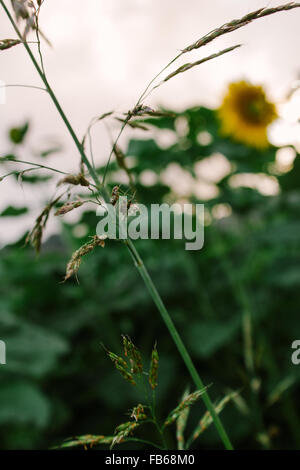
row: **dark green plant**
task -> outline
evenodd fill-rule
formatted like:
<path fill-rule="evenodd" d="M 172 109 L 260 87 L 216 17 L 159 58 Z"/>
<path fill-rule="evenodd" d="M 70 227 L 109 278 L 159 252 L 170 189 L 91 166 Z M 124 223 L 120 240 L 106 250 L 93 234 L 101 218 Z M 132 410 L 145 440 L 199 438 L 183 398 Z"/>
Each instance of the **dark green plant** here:
<path fill-rule="evenodd" d="M 166 435 L 166 430 L 172 425 L 176 425 L 176 432 L 177 448 L 180 450 L 188 450 L 190 446 L 209 426 L 213 421 L 211 414 L 208 411 L 202 418 L 194 430 L 191 436 L 186 443 L 184 433 L 189 415 L 190 408 L 198 401 L 206 389 L 198 390 L 192 393 L 185 391 L 181 401 L 164 419 L 160 420 L 158 416 L 156 400 L 156 390 L 158 383 L 159 358 L 156 344 L 153 348 L 149 367 L 147 373 L 144 367 L 142 357 L 139 351 L 129 337 L 123 336 L 124 358 L 107 350 L 107 354 L 123 378 L 130 384 L 137 387 L 143 396 L 144 404 L 139 404 L 129 411 L 130 420 L 123 423 L 117 426 L 113 435 L 109 436 L 99 435 L 91 435 L 79 436 L 62 444 L 60 448 L 67 448 L 81 446 L 85 448 L 110 444 L 111 450 L 115 445 L 131 442 L 137 442 L 160 450 L 169 448 Z M 144 427 L 149 425 L 153 427 L 157 438 L 158 442 L 151 442 L 135 435 L 140 433 Z M 218 415 L 234 394 L 230 394 L 214 406 Z"/>

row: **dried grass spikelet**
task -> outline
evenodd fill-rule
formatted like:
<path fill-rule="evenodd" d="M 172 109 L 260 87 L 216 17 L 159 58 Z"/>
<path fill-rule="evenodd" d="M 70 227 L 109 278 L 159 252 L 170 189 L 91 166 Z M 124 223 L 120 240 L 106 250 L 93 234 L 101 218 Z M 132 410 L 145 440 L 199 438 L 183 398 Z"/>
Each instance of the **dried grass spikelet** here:
<path fill-rule="evenodd" d="M 86 140 L 86 139 L 90 133 L 91 130 L 94 125 L 98 122 L 110 116 L 114 113 L 114 111 L 110 111 L 103 114 L 94 118 L 90 121 L 89 125 L 85 134 L 82 141 L 82 147 L 84 148 Z"/>
<path fill-rule="evenodd" d="M 76 275 L 78 271 L 83 257 L 87 254 L 94 250 L 96 247 L 100 247 L 104 248 L 105 244 L 104 240 L 100 238 L 97 235 L 92 237 L 92 241 L 85 244 L 75 251 L 67 265 L 65 278 L 63 282 L 67 281 L 70 278 L 74 275 Z"/>
<path fill-rule="evenodd" d="M 200 65 L 210 60 L 214 59 L 232 51 L 242 46 L 240 44 L 225 49 L 197 61 L 190 63 L 185 64 L 180 67 L 173 72 L 169 74 L 166 78 L 164 78 L 163 82 L 165 82 L 169 80 L 173 77 L 190 69 L 198 65 Z"/>
<path fill-rule="evenodd" d="M 66 203 L 54 213 L 55 216 L 64 215 L 69 212 L 83 205 L 83 204 L 88 201 L 82 201 L 78 200 L 80 201 L 68 202 Z"/>
<path fill-rule="evenodd" d="M 15 46 L 21 43 L 21 41 L 16 39 L 2 39 L 4 40 L 0 40 L 0 50 L 5 50 Z"/>
<path fill-rule="evenodd" d="M 28 0 L 11 0 L 12 7 L 15 13 L 17 20 L 22 19 L 27 19 L 30 15 L 30 13 L 28 9 Z"/>
<path fill-rule="evenodd" d="M 128 365 L 126 361 L 121 357 L 110 351 L 108 351 L 108 355 L 110 359 L 111 359 L 114 364 L 114 365 L 118 365 L 118 367 L 120 367 L 126 370 L 127 368 L 128 370 Z"/>
<path fill-rule="evenodd" d="M 86 449 L 89 447 L 91 448 L 99 444 L 111 444 L 115 436 L 93 435 L 88 434 L 88 435 L 77 436 L 77 437 L 71 439 L 59 446 L 59 448 L 67 448 L 71 447 L 82 446 Z"/>
<path fill-rule="evenodd" d="M 33 229 L 29 232 L 26 238 L 25 243 L 26 244 L 30 243 L 38 254 L 40 251 L 43 233 L 51 210 L 60 199 L 61 199 L 62 195 L 61 195 L 49 203 L 38 217 L 35 222 Z"/>
<path fill-rule="evenodd" d="M 110 203 L 114 206 L 116 205 L 119 199 L 119 195 L 120 187 L 116 185 L 116 186 L 113 187 L 111 196 Z"/>
<path fill-rule="evenodd" d="M 126 113 L 125 114 L 126 117 L 124 121 L 124 125 L 128 124 L 130 120 L 134 117 L 138 116 L 139 117 L 147 115 L 154 112 L 154 110 L 150 107 L 142 104 L 138 104 L 131 110 L 130 110 Z"/>
<path fill-rule="evenodd" d="M 139 351 L 128 336 L 122 335 L 123 345 L 125 357 L 127 357 L 129 360 L 131 367 L 131 373 L 134 374 L 141 374 L 143 371 L 142 357 Z"/>
<path fill-rule="evenodd" d="M 155 343 L 153 350 L 152 349 L 151 362 L 149 372 L 149 383 L 153 391 L 157 386 L 158 384 L 158 373 L 159 361 L 159 357 L 156 344 Z"/>
<path fill-rule="evenodd" d="M 57 186 L 60 186 L 66 184 L 75 185 L 80 185 L 86 187 L 90 186 L 90 184 L 89 182 L 82 173 L 77 174 L 79 175 L 68 175 L 62 179 L 58 181 Z"/>
<path fill-rule="evenodd" d="M 271 8 L 261 8 L 255 11 L 250 13 L 239 19 L 234 20 L 227 23 L 218 28 L 215 29 L 184 49 L 183 48 L 182 53 L 186 53 L 188 52 L 206 45 L 212 41 L 220 36 L 234 31 L 248 24 L 254 20 L 282 11 L 287 11 L 296 8 L 300 7 L 300 2 L 290 2 L 288 3 L 277 7 Z"/>
<path fill-rule="evenodd" d="M 147 415 L 145 413 L 144 405 L 140 404 L 133 408 L 130 417 L 133 418 L 137 423 L 137 421 L 141 421 L 145 419 L 147 419 Z"/>
<path fill-rule="evenodd" d="M 141 122 L 137 120 L 135 120 L 127 123 L 130 127 L 134 129 L 138 129 L 142 130 L 147 131 L 150 129 Z M 123 124 L 126 123 L 126 119 L 116 118 L 115 119 Z"/>
<path fill-rule="evenodd" d="M 33 2 L 28 0 L 11 0 L 12 7 L 14 11 L 17 21 L 22 20 L 25 22 L 25 29 L 23 35 L 25 39 L 30 30 L 36 30 L 36 9 Z"/>
<path fill-rule="evenodd" d="M 149 112 L 151 112 L 154 110 L 148 106 L 142 105 L 144 104 L 140 104 L 136 106 L 132 109 L 133 110 L 128 111 L 127 115 L 128 119 L 129 117 L 140 116 L 144 115 Z"/>
<path fill-rule="evenodd" d="M 213 420 L 210 412 L 206 411 L 195 430 L 194 431 L 192 438 L 193 441 L 199 437 L 213 422 Z M 238 392 L 232 392 L 227 395 L 221 400 L 219 402 L 216 406 L 215 404 L 215 410 L 217 414 L 220 414 L 230 400 L 234 399 L 238 394 Z"/>
<path fill-rule="evenodd" d="M 127 118 L 122 122 L 127 122 L 128 118 L 130 118 L 136 116 L 142 117 L 143 116 L 163 117 L 167 117 L 174 116 L 174 114 L 169 112 L 159 111 L 155 110 L 152 108 L 148 106 L 142 104 L 138 104 L 133 110 L 128 111 L 127 115 L 126 113 Z M 140 121 L 134 121 L 137 123 Z"/>
<path fill-rule="evenodd" d="M 178 445 L 178 450 L 184 450 L 185 444 L 184 432 L 186 427 L 190 411 L 190 407 L 186 407 L 179 415 L 179 416 L 176 421 L 176 437 Z M 182 399 L 183 400 L 185 400 L 189 394 L 189 390 L 187 389 L 184 393 Z"/>
<path fill-rule="evenodd" d="M 147 116 L 154 117 L 176 117 L 176 114 L 172 112 L 159 110 L 152 110 L 145 113 Z"/>
<path fill-rule="evenodd" d="M 129 436 L 141 423 L 128 421 L 128 422 L 122 424 L 117 427 L 115 431 L 115 436 L 112 443 L 111 447 L 112 449 L 115 444 L 118 444 L 122 442 L 124 442 L 125 438 Z"/>
<path fill-rule="evenodd" d="M 183 400 L 174 410 L 172 410 L 167 418 L 164 423 L 164 426 L 167 426 L 171 424 L 178 419 L 182 412 L 187 408 L 191 406 L 196 402 L 197 402 L 202 395 L 206 392 L 207 387 L 205 387 L 201 390 L 198 390 L 189 395 L 185 398 Z"/>
<path fill-rule="evenodd" d="M 124 359 L 109 351 L 108 354 L 109 357 L 112 361 L 117 369 L 125 380 L 133 385 L 137 385 L 134 379 L 132 374 L 128 370 L 128 365 Z"/>

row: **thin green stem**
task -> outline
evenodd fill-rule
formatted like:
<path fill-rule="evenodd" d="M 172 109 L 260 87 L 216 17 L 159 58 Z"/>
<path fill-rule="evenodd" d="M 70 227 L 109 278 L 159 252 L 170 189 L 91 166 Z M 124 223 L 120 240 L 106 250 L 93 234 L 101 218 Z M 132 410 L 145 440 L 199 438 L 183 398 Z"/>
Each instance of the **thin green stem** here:
<path fill-rule="evenodd" d="M 176 61 L 183 55 L 183 52 L 180 52 L 177 56 L 172 59 L 168 64 L 161 69 L 159 73 L 157 73 L 154 77 L 148 84 L 143 92 L 139 98 L 137 102 L 136 107 L 139 105 L 144 98 L 149 96 L 155 88 L 152 88 L 148 93 L 148 91 L 151 86 L 160 75 Z"/>
<path fill-rule="evenodd" d="M 129 249 L 136 266 L 158 309 L 180 354 L 188 369 L 197 389 L 203 389 L 204 385 L 197 371 L 185 346 L 157 290 L 146 268 L 131 240 L 130 239 L 125 241 L 125 243 Z M 206 406 L 211 415 L 218 432 L 226 448 L 229 450 L 233 449 L 232 445 L 219 417 L 215 410 L 214 406 L 206 390 L 202 396 Z"/>
<path fill-rule="evenodd" d="M 165 450 L 164 448 L 156 444 L 151 441 L 146 440 L 138 438 L 126 438 L 126 442 L 125 440 L 124 443 L 129 442 L 136 442 L 146 444 L 151 446 L 160 450 Z"/>
<path fill-rule="evenodd" d="M 36 86 L 29 85 L 15 84 L 9 84 L 5 85 L 1 85 L 0 88 L 4 88 L 17 87 L 26 88 L 35 89 L 47 92 L 48 90 L 45 88 L 40 87 Z"/>
<path fill-rule="evenodd" d="M 40 169 L 46 169 L 63 175 L 67 175 L 68 173 L 62 171 L 51 167 L 39 164 L 32 162 L 21 160 L 20 160 L 13 158 L 5 158 L 4 157 L 3 162 L 9 162 L 16 163 L 14 162 L 25 164 L 34 166 Z"/>
<path fill-rule="evenodd" d="M 43 1 L 38 8 L 37 10 L 35 7 L 35 18 L 36 24 L 35 28 L 37 40 L 38 48 L 38 52 L 40 57 L 40 61 L 42 69 L 44 76 L 46 76 L 44 65 L 43 57 L 41 49 L 41 44 L 39 32 L 39 17 L 40 9 L 42 5 Z"/>
<path fill-rule="evenodd" d="M 5 4 L 4 0 L 0 0 L 0 2 L 12 25 L 16 33 L 22 42 L 30 58 L 40 77 L 45 85 L 48 92 L 56 108 L 64 122 L 78 150 L 81 157 L 88 169 L 91 175 L 95 182 L 96 186 L 100 189 L 100 186 L 97 173 L 92 166 L 86 156 L 81 143 L 80 142 L 63 110 L 54 93 L 46 77 L 38 63 L 27 42 L 23 42 L 23 37 L 13 18 Z"/>
<path fill-rule="evenodd" d="M 165 66 L 163 68 L 160 72 L 156 74 L 154 78 L 150 81 L 139 98 L 137 102 L 133 108 L 137 108 L 141 103 L 144 98 L 149 96 L 156 87 L 153 87 L 148 93 L 148 91 L 151 86 L 160 75 L 170 66 L 181 57 L 182 53 L 182 52 L 179 54 L 174 58 Z M 130 120 L 132 116 L 128 114 L 125 120 L 113 145 L 106 165 L 102 182 L 103 186 L 105 184 L 105 180 L 108 168 L 113 154 L 115 150 L 117 144 L 125 128 Z"/>
<path fill-rule="evenodd" d="M 148 272 L 141 259 L 131 240 L 127 240 L 125 243 L 130 252 L 150 294 L 160 313 L 168 329 L 171 336 L 175 343 L 197 388 L 201 389 L 205 387 L 178 332 Z M 52 100 L 56 108 L 68 130 L 80 154 L 82 159 L 95 183 L 96 187 L 100 190 L 102 195 L 106 201 L 109 200 L 107 193 L 104 187 L 100 184 L 97 173 L 89 161 L 85 154 L 83 147 L 78 138 L 55 95 L 46 77 L 34 56 L 30 48 L 26 42 L 22 42 L 33 64 L 45 85 Z M 220 419 L 217 414 L 207 392 L 203 393 L 203 399 L 206 406 L 211 415 L 220 437 L 226 449 L 230 450 L 234 449 Z M 22 36 L 12 16 L 6 6 L 3 0 L 0 0 L 0 2 L 17 34 L 20 39 L 23 40 Z"/>
<path fill-rule="evenodd" d="M 149 408 L 151 412 L 152 417 L 152 421 L 158 432 L 160 436 L 162 444 L 164 449 L 167 450 L 168 448 L 167 444 L 162 427 L 160 426 L 159 421 L 156 414 L 155 397 L 155 390 L 152 390 L 152 406 L 150 405 Z M 148 398 L 148 394 L 147 392 L 147 396 Z M 149 402 L 150 403 L 150 399 Z"/>
<path fill-rule="evenodd" d="M 152 412 L 155 416 L 156 414 L 156 396 L 155 389 L 153 389 L 152 392 Z"/>
<path fill-rule="evenodd" d="M 163 448 L 164 450 L 168 450 L 168 448 L 163 431 L 159 425 L 155 416 L 152 421 L 161 439 L 162 445 L 163 443 Z"/>
<path fill-rule="evenodd" d="M 127 116 L 121 128 L 115 141 L 113 145 L 107 161 L 107 163 L 104 172 L 102 181 L 102 185 L 104 186 L 107 173 L 110 163 L 112 156 L 115 150 L 117 144 L 126 126 L 130 119 L 130 116 Z"/>

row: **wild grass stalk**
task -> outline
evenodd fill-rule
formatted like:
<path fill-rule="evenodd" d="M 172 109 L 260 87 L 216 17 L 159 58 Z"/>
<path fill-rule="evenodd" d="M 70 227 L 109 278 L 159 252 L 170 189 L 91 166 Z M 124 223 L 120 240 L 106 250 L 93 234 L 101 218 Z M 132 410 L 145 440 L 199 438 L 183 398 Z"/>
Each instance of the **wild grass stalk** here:
<path fill-rule="evenodd" d="M 198 390 L 203 389 L 204 385 L 180 336 L 169 313 L 166 308 L 146 268 L 141 258 L 131 240 L 126 240 L 125 243 L 144 282 L 165 323 L 174 342 Z M 100 182 L 96 170 L 90 162 L 85 153 L 84 149 L 50 85 L 43 70 L 37 61 L 28 44 L 23 39 L 23 37 L 18 27 L 6 5 L 4 0 L 0 0 L 2 6 L 19 38 L 22 42 L 33 64 L 45 86 L 49 95 L 69 132 L 80 154 L 82 161 L 87 168 L 97 188 L 106 202 L 110 200 L 106 189 L 104 185 L 105 179 L 105 172 L 102 185 Z M 203 400 L 212 417 L 218 433 L 226 449 L 232 450 L 233 447 L 222 423 L 206 390 L 203 392 Z M 136 114 L 136 112 L 129 114 L 122 127 L 119 136 L 120 136 L 131 116 Z M 113 147 L 109 161 L 114 151 L 117 140 Z"/>
<path fill-rule="evenodd" d="M 182 54 L 186 53 L 204 46 L 216 39 L 225 34 L 230 33 L 247 25 L 255 20 L 260 19 L 278 12 L 288 11 L 300 7 L 300 2 L 290 2 L 276 7 L 268 8 L 263 7 L 244 16 L 242 18 L 233 20 L 215 29 L 198 40 L 192 44 L 188 46 L 182 50 Z"/>

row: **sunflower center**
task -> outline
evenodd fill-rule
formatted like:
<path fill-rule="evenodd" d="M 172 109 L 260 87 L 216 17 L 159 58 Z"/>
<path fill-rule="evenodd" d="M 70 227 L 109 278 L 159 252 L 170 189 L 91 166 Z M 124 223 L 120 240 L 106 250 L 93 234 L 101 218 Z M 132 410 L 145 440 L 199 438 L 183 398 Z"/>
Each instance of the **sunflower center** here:
<path fill-rule="evenodd" d="M 239 110 L 240 114 L 245 121 L 251 124 L 266 124 L 270 119 L 270 113 L 272 116 L 272 112 L 268 103 L 263 96 L 259 96 L 255 94 L 250 93 L 246 93 L 245 95 L 239 97 L 237 101 L 237 106 Z"/>

